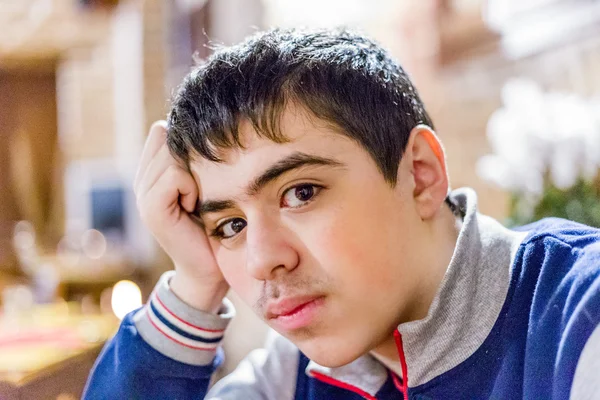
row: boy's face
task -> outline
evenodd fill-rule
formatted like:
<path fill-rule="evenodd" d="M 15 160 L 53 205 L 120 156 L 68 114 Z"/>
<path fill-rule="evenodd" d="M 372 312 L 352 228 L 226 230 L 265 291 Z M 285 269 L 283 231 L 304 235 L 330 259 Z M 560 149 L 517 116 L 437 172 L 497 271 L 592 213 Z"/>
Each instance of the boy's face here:
<path fill-rule="evenodd" d="M 323 122 L 308 118 L 301 108 L 290 107 L 283 114 L 281 129 L 291 141 L 280 144 L 258 137 L 248 122 L 241 123 L 240 130 L 245 148 L 228 150 L 223 153 L 224 163 L 213 163 L 203 159 L 192 162 L 191 170 L 200 188 L 200 200 L 206 212 L 203 217 L 208 235 L 214 232 L 225 237 L 210 236 L 210 242 L 217 262 L 230 286 L 269 325 L 296 344 L 308 357 L 323 365 L 334 367 L 345 364 L 387 341 L 398 323 L 410 314 L 419 285 L 418 270 L 423 248 L 420 219 L 415 211 L 410 166 L 400 165 L 397 185 L 393 188 L 384 179 L 374 161 L 359 144 L 325 126 Z"/>

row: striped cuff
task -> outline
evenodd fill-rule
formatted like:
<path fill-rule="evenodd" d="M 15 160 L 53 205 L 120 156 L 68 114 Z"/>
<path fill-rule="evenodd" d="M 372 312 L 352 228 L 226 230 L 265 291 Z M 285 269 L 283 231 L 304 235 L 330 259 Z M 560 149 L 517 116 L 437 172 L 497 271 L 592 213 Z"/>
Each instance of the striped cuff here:
<path fill-rule="evenodd" d="M 192 365 L 206 365 L 211 364 L 215 356 L 216 350 L 222 340 L 225 329 L 235 313 L 234 307 L 229 300 L 224 299 L 222 307 L 218 315 L 211 314 L 192 308 L 176 296 L 169 288 L 169 282 L 175 271 L 169 271 L 162 275 L 146 305 L 134 315 L 134 322 L 139 333 L 146 342 L 152 347 L 169 358 Z"/>

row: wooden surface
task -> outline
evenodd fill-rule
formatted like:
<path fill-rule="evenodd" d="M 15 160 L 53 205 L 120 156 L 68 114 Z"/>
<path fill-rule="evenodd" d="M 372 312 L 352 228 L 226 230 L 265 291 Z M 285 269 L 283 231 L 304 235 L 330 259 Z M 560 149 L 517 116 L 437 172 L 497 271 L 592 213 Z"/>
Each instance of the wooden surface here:
<path fill-rule="evenodd" d="M 0 400 L 33 399 L 37 400 L 54 399 L 64 400 L 80 398 L 89 372 L 104 343 L 117 329 L 119 321 L 112 315 L 83 315 L 79 313 L 77 304 L 60 303 L 52 305 L 38 306 L 25 315 L 0 315 Z"/>
<path fill-rule="evenodd" d="M 4 381 L 0 380 L 0 400 L 37 400 L 52 399 L 61 400 L 80 399 L 90 370 L 101 349 L 101 344 L 83 351 L 79 354 L 71 355 L 63 360 L 31 372 L 19 379 L 17 383 L 10 381 Z"/>

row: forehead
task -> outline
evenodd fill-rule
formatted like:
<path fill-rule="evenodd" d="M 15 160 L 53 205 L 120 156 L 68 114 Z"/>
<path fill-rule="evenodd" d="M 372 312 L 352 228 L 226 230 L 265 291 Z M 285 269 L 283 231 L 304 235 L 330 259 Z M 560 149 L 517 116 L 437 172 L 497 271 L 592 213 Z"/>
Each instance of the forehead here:
<path fill-rule="evenodd" d="M 353 140 L 335 130 L 333 126 L 313 116 L 299 106 L 289 106 L 282 113 L 280 123 L 281 132 L 289 141 L 282 143 L 277 143 L 258 135 L 250 122 L 245 120 L 240 123 L 239 130 L 240 137 L 243 148 L 234 148 L 224 150 L 218 154 L 224 162 L 217 163 L 204 159 L 193 160 L 190 165 L 191 172 L 201 189 L 200 198 L 229 195 L 242 189 L 249 182 L 271 165 L 286 156 L 298 151 L 312 155 L 331 158 L 341 161 L 354 158 L 361 149 Z"/>

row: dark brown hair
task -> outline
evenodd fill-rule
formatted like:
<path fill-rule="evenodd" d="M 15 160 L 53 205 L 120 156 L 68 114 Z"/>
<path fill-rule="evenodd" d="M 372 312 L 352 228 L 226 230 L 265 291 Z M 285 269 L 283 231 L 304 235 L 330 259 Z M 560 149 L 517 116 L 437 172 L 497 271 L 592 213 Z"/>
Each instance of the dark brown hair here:
<path fill-rule="evenodd" d="M 285 133 L 279 130 L 279 121 L 286 104 L 295 102 L 357 142 L 373 157 L 387 182 L 395 185 L 398 165 L 407 143 L 410 131 L 419 124 L 433 125 L 415 89 L 404 70 L 375 42 L 357 33 L 346 30 L 320 30 L 312 31 L 275 29 L 257 34 L 234 46 L 217 49 L 206 61 L 194 68 L 184 80 L 174 97 L 168 119 L 168 146 L 172 154 L 186 164 L 196 155 L 217 162 L 221 161 L 216 150 L 241 146 L 238 127 L 242 118 L 250 121 L 258 134 L 281 144 L 286 141 Z"/>

